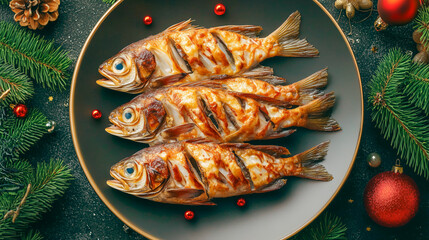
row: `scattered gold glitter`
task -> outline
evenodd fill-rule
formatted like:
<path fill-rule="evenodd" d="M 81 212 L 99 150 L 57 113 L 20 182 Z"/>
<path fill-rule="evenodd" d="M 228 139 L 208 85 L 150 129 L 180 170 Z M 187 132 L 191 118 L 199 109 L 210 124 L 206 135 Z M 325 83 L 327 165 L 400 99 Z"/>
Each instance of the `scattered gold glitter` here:
<path fill-rule="evenodd" d="M 371 231 L 371 227 L 367 227 L 366 229 L 368 232 Z"/>
<path fill-rule="evenodd" d="M 376 46 L 372 46 L 371 49 L 372 52 L 375 53 L 379 50 L 378 49 Z"/>
<path fill-rule="evenodd" d="M 353 203 L 355 201 L 353 199 L 349 199 L 348 201 L 349 203 Z"/>
<path fill-rule="evenodd" d="M 53 101 L 53 97 L 51 96 L 49 96 L 48 99 L 50 102 Z"/>

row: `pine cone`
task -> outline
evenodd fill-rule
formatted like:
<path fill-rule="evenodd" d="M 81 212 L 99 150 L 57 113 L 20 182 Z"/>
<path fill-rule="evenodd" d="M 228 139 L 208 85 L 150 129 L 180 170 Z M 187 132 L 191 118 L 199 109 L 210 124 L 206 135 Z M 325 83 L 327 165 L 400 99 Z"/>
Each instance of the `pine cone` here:
<path fill-rule="evenodd" d="M 59 17 L 58 8 L 60 4 L 60 0 L 12 0 L 9 5 L 12 10 L 15 14 L 13 19 L 18 22 L 22 26 L 27 26 L 31 29 L 42 29 L 50 21 L 54 21 Z"/>

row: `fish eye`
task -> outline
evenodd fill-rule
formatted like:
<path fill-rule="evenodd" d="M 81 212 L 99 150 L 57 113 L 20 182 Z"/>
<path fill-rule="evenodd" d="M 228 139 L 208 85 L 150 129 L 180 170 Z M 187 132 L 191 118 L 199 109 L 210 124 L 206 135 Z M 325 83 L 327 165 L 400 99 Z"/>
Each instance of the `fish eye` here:
<path fill-rule="evenodd" d="M 123 59 L 119 58 L 117 59 L 113 62 L 113 72 L 117 74 L 120 74 L 124 72 L 125 70 L 125 63 Z"/>
<path fill-rule="evenodd" d="M 125 177 L 131 177 L 135 174 L 136 170 L 135 164 L 131 163 L 127 163 L 124 168 L 124 173 Z"/>
<path fill-rule="evenodd" d="M 133 121 L 135 117 L 135 114 L 133 109 L 129 107 L 127 108 L 125 108 L 122 114 L 122 117 L 123 121 L 128 123 Z"/>

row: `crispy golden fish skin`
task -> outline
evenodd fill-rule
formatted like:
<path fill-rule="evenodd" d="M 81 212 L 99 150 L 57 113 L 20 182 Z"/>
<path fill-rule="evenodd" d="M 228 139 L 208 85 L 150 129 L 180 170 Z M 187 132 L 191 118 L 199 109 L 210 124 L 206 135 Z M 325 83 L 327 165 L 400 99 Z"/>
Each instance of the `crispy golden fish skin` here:
<path fill-rule="evenodd" d="M 117 108 L 110 114 L 109 119 L 113 125 L 105 129 L 109 133 L 124 138 L 152 145 L 162 143 L 199 138 L 204 138 L 220 142 L 241 142 L 253 140 L 271 139 L 283 137 L 293 133 L 292 127 L 303 127 L 309 129 L 321 131 L 336 131 L 340 130 L 339 124 L 326 113 L 334 106 L 335 98 L 334 93 L 325 94 L 304 105 L 291 109 L 286 108 L 291 103 L 268 97 L 273 93 L 269 91 L 267 96 L 229 91 L 218 84 L 207 86 L 205 82 L 198 82 L 191 85 L 169 87 L 142 94 L 131 101 Z"/>
<path fill-rule="evenodd" d="M 327 153 L 329 142 L 322 143 L 304 152 L 291 157 L 281 157 L 290 153 L 285 147 L 265 145 L 259 146 L 242 143 L 216 143 L 203 140 L 194 140 L 160 145 L 146 148 L 123 160 L 111 167 L 110 174 L 115 180 L 108 180 L 107 184 L 113 188 L 135 196 L 163 203 L 194 205 L 215 205 L 210 200 L 214 198 L 222 198 L 254 193 L 262 193 L 276 190 L 284 186 L 286 182 L 282 177 L 293 176 L 323 181 L 331 181 L 332 177 L 323 166 L 314 163 L 324 159 Z"/>
<path fill-rule="evenodd" d="M 152 36 L 130 45 L 100 65 L 99 72 L 107 79 L 101 79 L 96 82 L 100 85 L 114 90 L 131 93 L 138 93 L 155 88 L 207 79 L 218 78 L 222 76 L 238 76 L 257 66 L 261 61 L 275 56 L 294 57 L 314 57 L 318 55 L 318 50 L 311 45 L 304 39 L 298 39 L 301 17 L 299 12 L 294 12 L 289 17 L 280 27 L 267 37 L 263 38 L 255 37 L 263 29 L 258 26 L 245 25 L 241 26 L 226 26 L 207 28 L 196 27 L 191 25 L 191 20 L 184 21 L 170 27 L 160 34 Z"/>

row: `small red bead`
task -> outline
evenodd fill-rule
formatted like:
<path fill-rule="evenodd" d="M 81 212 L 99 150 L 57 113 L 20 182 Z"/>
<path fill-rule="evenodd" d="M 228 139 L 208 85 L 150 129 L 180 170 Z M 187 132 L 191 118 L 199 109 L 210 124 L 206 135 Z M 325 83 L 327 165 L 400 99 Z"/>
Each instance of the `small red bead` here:
<path fill-rule="evenodd" d="M 226 10 L 225 6 L 222 4 L 217 4 L 214 9 L 215 14 L 221 16 L 219 15 L 224 15 Z"/>
<path fill-rule="evenodd" d="M 240 207 L 242 207 L 246 205 L 246 200 L 243 198 L 241 198 L 237 200 L 237 205 Z"/>
<path fill-rule="evenodd" d="M 143 21 L 145 25 L 149 25 L 152 24 L 153 21 L 151 16 L 145 16 L 143 20 Z"/>
<path fill-rule="evenodd" d="M 16 116 L 16 117 L 21 118 L 22 118 L 26 117 L 28 110 L 26 106 L 27 105 L 21 104 L 17 104 L 13 109 L 13 111 Z"/>
<path fill-rule="evenodd" d="M 92 111 L 92 116 L 94 119 L 98 119 L 102 117 L 102 113 L 98 110 L 96 109 Z"/>
<path fill-rule="evenodd" d="M 186 220 L 192 220 L 195 216 L 194 212 L 189 210 L 185 212 L 184 216 Z"/>

